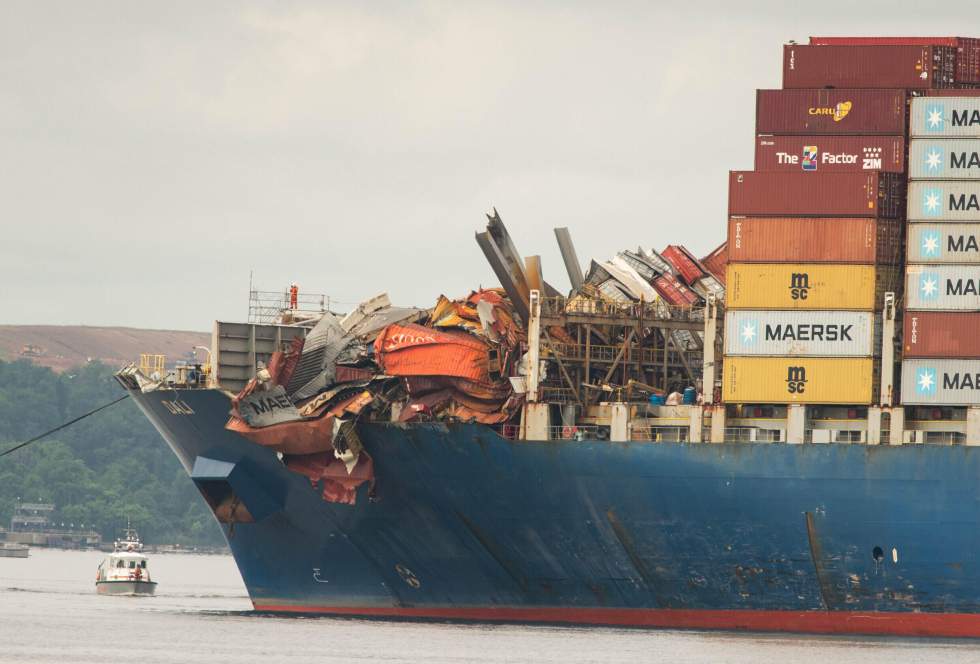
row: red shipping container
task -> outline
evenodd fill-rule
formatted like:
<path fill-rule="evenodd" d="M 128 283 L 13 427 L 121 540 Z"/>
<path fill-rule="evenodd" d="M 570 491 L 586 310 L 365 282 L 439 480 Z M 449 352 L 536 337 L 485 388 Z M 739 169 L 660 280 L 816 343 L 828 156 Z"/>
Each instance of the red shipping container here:
<path fill-rule="evenodd" d="M 846 135 L 885 135 L 902 136 L 907 132 L 908 91 L 892 89 L 868 90 L 844 89 L 795 89 L 791 90 L 757 90 L 756 103 L 756 133 L 777 135 L 788 134 L 810 135 L 819 134 Z"/>
<path fill-rule="evenodd" d="M 706 268 L 720 283 L 725 284 L 725 280 L 726 268 L 728 260 L 728 246 L 727 241 L 701 259 L 701 262 Z"/>
<path fill-rule="evenodd" d="M 974 83 L 980 81 L 980 39 L 959 37 L 810 37 L 810 45 L 891 45 L 948 46 L 956 49 L 956 71 L 955 80 L 960 83 Z"/>
<path fill-rule="evenodd" d="M 899 218 L 904 212 L 905 181 L 901 174 L 880 172 L 862 173 L 799 173 L 744 171 L 731 171 L 729 186 L 729 216 L 876 217 Z"/>
<path fill-rule="evenodd" d="M 915 311 L 905 313 L 903 338 L 905 358 L 980 358 L 980 336 L 977 332 L 980 327 L 980 312 L 972 312 Z"/>
<path fill-rule="evenodd" d="M 876 170 L 902 173 L 905 169 L 905 139 L 900 136 L 758 136 L 756 140 L 755 169 L 761 171 L 812 172 L 858 172 Z"/>
<path fill-rule="evenodd" d="M 676 306 L 691 306 L 701 301 L 697 294 L 690 290 L 681 282 L 675 277 L 671 275 L 661 275 L 652 282 L 652 285 L 659 295 L 669 304 Z"/>
<path fill-rule="evenodd" d="M 732 262 L 785 263 L 836 263 L 897 265 L 902 261 L 902 239 L 903 221 L 894 219 L 856 218 L 745 217 L 733 217 L 728 222 L 728 258 Z"/>
<path fill-rule="evenodd" d="M 700 265 L 698 260 L 683 246 L 675 245 L 668 245 L 661 253 L 662 257 L 671 264 L 680 276 L 683 282 L 689 286 L 706 275 L 707 271 Z"/>
<path fill-rule="evenodd" d="M 956 81 L 956 48 L 946 46 L 887 45 L 879 46 L 814 46 L 790 44 L 784 46 L 783 88 L 855 87 L 860 88 L 900 88 L 923 89 L 951 87 Z"/>

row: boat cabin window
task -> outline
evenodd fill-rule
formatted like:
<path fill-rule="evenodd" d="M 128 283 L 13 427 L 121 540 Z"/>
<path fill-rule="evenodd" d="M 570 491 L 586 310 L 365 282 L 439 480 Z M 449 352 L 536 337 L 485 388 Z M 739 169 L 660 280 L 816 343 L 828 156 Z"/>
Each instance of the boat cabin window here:
<path fill-rule="evenodd" d="M 125 567 L 125 563 L 123 560 L 119 560 L 116 566 L 118 568 L 123 568 Z"/>
<path fill-rule="evenodd" d="M 144 560 L 140 562 L 140 566 L 142 569 L 146 569 L 147 564 L 145 560 Z"/>
<path fill-rule="evenodd" d="M 131 569 L 136 567 L 136 561 L 132 560 L 130 561 L 129 562 L 129 568 Z"/>

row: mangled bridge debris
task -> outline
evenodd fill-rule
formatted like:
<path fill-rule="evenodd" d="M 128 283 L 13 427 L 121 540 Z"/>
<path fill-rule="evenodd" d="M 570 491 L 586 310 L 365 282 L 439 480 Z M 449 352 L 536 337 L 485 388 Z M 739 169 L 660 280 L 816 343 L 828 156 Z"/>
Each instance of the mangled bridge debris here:
<path fill-rule="evenodd" d="M 456 301 L 442 295 L 431 309 L 394 307 L 384 293 L 366 301 L 344 316 L 331 312 L 321 296 L 309 306 L 294 286 L 279 300 L 284 304 L 275 322 L 215 323 L 208 386 L 234 392 L 227 429 L 276 452 L 286 467 L 307 477 L 328 502 L 354 503 L 358 485 L 374 483 L 373 460 L 358 434 L 358 423 L 471 422 L 495 426 L 505 436 L 531 440 L 579 437 L 584 433 L 613 440 L 645 439 L 644 423 L 663 415 L 657 410 L 683 402 L 694 407 L 700 400 L 702 365 L 713 365 L 718 315 L 705 316 L 725 290 L 717 276 L 682 247 L 669 246 L 661 253 L 640 248 L 622 251 L 608 261 L 593 261 L 583 274 L 567 229 L 555 231 L 572 288 L 565 296 L 545 281 L 539 256 L 521 257 L 495 209 L 477 239 L 502 287 L 479 289 Z M 201 387 L 143 375 L 131 366 L 118 375 L 132 387 L 144 390 Z"/>

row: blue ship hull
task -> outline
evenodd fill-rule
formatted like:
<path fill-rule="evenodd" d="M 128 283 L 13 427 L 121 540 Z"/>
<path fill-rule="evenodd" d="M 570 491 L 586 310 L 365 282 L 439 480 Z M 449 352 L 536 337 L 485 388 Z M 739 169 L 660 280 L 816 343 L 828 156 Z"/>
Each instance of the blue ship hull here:
<path fill-rule="evenodd" d="M 256 610 L 427 618 L 914 635 L 980 636 L 980 448 L 935 446 L 629 443 L 593 441 L 513 442 L 480 425 L 363 423 L 357 431 L 374 461 L 376 486 L 359 488 L 356 506 L 326 502 L 305 477 L 287 470 L 276 454 L 225 429 L 230 399 L 218 390 L 133 393 L 134 399 L 167 441 L 205 496 L 232 492 L 255 521 L 221 524 Z"/>

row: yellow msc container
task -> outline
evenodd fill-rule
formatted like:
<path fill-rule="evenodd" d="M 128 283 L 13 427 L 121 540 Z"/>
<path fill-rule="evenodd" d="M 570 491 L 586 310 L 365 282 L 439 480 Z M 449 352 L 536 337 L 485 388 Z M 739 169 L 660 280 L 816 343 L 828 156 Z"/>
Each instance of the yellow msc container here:
<path fill-rule="evenodd" d="M 772 264 L 732 263 L 727 266 L 726 303 L 727 308 L 769 309 L 850 310 L 877 310 L 881 301 L 881 294 L 887 290 L 894 290 L 900 286 L 896 270 L 868 265 L 834 264 Z"/>
<path fill-rule="evenodd" d="M 778 403 L 867 405 L 875 402 L 878 379 L 873 358 L 803 358 L 781 357 L 726 357 L 724 361 L 722 397 L 724 401 L 734 403 Z"/>

